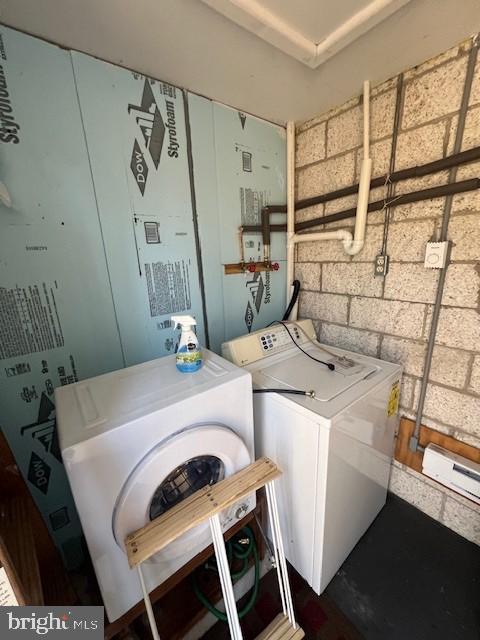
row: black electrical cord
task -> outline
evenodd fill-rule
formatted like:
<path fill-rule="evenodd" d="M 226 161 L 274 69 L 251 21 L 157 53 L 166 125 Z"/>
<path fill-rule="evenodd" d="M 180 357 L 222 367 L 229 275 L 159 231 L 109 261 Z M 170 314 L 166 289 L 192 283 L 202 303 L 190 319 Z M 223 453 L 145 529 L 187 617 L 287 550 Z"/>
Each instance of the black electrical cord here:
<path fill-rule="evenodd" d="M 322 364 L 328 368 L 329 370 L 333 371 L 335 370 L 335 366 L 333 363 L 324 361 L 316 358 L 303 349 L 296 341 L 294 337 L 291 333 L 287 325 L 284 321 L 277 320 L 270 324 L 279 324 L 283 325 L 287 332 L 290 338 L 297 348 L 308 357 L 314 361 L 318 363 Z"/>
<path fill-rule="evenodd" d="M 312 397 L 314 397 L 314 391 L 310 391 L 294 389 L 274 388 L 270 388 L 266 389 L 253 389 L 253 394 L 270 393 L 287 394 L 302 395 Z"/>
<path fill-rule="evenodd" d="M 282 320 L 284 321 L 288 320 L 291 313 L 297 301 L 299 294 L 301 285 L 299 280 L 295 279 L 292 284 L 293 286 L 293 290 L 291 298 L 286 310 L 283 316 Z"/>

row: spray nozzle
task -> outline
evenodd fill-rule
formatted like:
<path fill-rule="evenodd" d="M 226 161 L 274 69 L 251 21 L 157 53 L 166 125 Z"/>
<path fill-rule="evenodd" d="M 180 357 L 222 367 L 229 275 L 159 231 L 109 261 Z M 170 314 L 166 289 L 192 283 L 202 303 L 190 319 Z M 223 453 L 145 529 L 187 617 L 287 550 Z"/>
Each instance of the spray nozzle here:
<path fill-rule="evenodd" d="M 174 324 L 174 329 L 181 325 L 182 329 L 189 328 L 197 324 L 196 320 L 192 316 L 186 315 L 181 315 L 177 316 L 172 316 L 172 320 Z"/>

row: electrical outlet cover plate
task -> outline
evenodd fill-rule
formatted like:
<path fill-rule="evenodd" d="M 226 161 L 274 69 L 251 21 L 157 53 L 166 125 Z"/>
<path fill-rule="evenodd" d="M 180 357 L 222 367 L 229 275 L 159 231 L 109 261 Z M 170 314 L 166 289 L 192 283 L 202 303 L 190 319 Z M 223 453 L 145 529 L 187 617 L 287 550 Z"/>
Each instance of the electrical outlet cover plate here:
<path fill-rule="evenodd" d="M 389 256 L 381 254 L 376 256 L 375 263 L 375 268 L 374 273 L 375 277 L 384 277 L 387 275 L 389 266 Z"/>

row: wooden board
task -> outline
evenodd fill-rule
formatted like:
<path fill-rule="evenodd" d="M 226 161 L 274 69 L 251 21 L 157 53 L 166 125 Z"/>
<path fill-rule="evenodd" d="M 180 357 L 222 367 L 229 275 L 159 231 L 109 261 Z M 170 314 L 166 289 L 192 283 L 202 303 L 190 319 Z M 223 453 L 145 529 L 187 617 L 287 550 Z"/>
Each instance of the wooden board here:
<path fill-rule="evenodd" d="M 28 502 L 19 498 L 0 501 L 0 559 L 9 577 L 19 604 L 36 605 L 43 605 L 43 597 L 41 581 L 35 545 L 34 533 L 31 525 Z"/>
<path fill-rule="evenodd" d="M 275 464 L 267 458 L 261 458 L 252 464 L 235 474 L 212 486 L 208 485 L 184 500 L 161 516 L 126 537 L 125 543 L 130 567 L 134 567 L 152 556 L 187 531 L 245 497 L 279 476 L 281 472 Z"/>
<path fill-rule="evenodd" d="M 17 466 L 14 458 L 3 433 L 0 430 L 0 503 L 10 499 L 22 500 L 25 504 L 34 534 L 35 549 L 42 581 L 42 588 L 45 605 L 70 605 L 75 603 L 77 599 L 68 579 L 63 563 L 50 535 L 44 521 L 29 492 Z"/>
<path fill-rule="evenodd" d="M 433 443 L 470 460 L 475 462 L 480 463 L 480 450 L 472 446 L 455 439 L 451 436 L 444 434 L 423 425 L 421 425 L 419 436 L 419 444 L 425 448 L 429 443 Z M 395 459 L 420 473 L 422 472 L 423 451 L 412 452 L 409 448 L 409 440 L 415 429 L 415 421 L 402 417 L 400 421 L 395 452 Z"/>
<path fill-rule="evenodd" d="M 277 616 L 268 627 L 257 636 L 256 640 L 299 640 L 305 636 L 304 631 L 299 626 L 295 629 L 291 624 L 288 618 L 282 613 Z"/>
<path fill-rule="evenodd" d="M 159 601 L 161 607 L 165 599 L 171 593 L 180 593 L 178 597 L 183 601 L 185 589 L 191 590 L 190 577 L 194 570 L 200 566 L 214 554 L 213 543 L 199 553 L 150 593 L 150 599 L 153 605 Z M 260 558 L 264 557 L 265 548 L 262 536 L 256 522 L 256 516 L 260 521 L 264 529 L 266 525 L 266 498 L 257 495 L 257 504 L 254 511 L 249 513 L 225 532 L 224 537 L 226 541 L 248 524 L 254 531 Z M 117 634 L 144 613 L 145 606 L 143 598 L 127 612 L 115 621 L 110 623 L 105 615 L 105 625 L 104 638 L 108 640 Z M 165 621 L 159 618 L 158 623 L 161 632 Z M 174 632 L 172 636 L 172 640 L 183 636 Z M 202 607 L 201 612 L 201 617 L 207 613 L 206 609 Z M 171 628 L 167 631 L 171 633 Z"/>

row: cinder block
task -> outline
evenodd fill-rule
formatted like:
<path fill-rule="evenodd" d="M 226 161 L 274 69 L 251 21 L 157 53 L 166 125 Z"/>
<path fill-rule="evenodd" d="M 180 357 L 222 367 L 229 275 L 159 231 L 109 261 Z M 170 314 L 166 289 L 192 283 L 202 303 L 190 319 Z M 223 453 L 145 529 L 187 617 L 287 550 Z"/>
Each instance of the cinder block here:
<path fill-rule="evenodd" d="M 423 164 L 436 160 L 441 159 L 443 155 L 447 121 L 447 120 L 425 125 L 424 126 L 401 133 L 398 136 L 395 163 L 395 170 Z"/>
<path fill-rule="evenodd" d="M 387 251 L 392 262 L 419 262 L 423 263 L 424 259 L 426 243 L 431 239 L 435 228 L 435 220 L 424 220 L 426 221 L 406 222 L 395 222 L 390 225 L 388 239 L 388 247 Z"/>
<path fill-rule="evenodd" d="M 470 107 L 466 114 L 465 125 L 462 137 L 461 146 L 461 151 L 463 151 L 478 146 L 480 143 L 480 106 Z M 457 131 L 458 121 L 458 116 L 456 115 L 451 117 L 450 129 L 447 148 L 447 155 L 453 154 Z"/>
<path fill-rule="evenodd" d="M 344 111 L 348 110 L 354 107 L 359 104 L 359 96 L 355 96 L 340 105 L 336 106 L 320 115 L 306 121 L 297 125 L 296 129 L 297 135 L 304 131 L 325 121 Z"/>
<path fill-rule="evenodd" d="M 480 265 L 468 264 L 451 264 L 447 270 L 445 285 L 442 301 L 443 305 L 476 308 L 478 307 L 480 292 L 480 273 L 479 271 Z"/>
<path fill-rule="evenodd" d="M 389 138 L 372 144 L 370 148 L 370 156 L 372 160 L 372 178 L 388 174 L 389 170 L 391 155 L 392 140 Z M 363 156 L 363 149 L 361 148 L 356 151 L 357 156 L 356 163 L 356 181 L 359 181 Z"/>
<path fill-rule="evenodd" d="M 357 201 L 357 195 L 352 195 L 333 200 L 325 203 L 325 215 L 341 212 L 346 210 L 355 209 L 356 211 Z M 349 228 L 353 226 L 355 221 L 354 218 L 349 218 L 344 220 L 340 220 L 329 224 L 325 227 L 325 230 L 329 230 L 341 228 Z"/>
<path fill-rule="evenodd" d="M 362 120 L 361 107 L 357 106 L 328 120 L 327 131 L 327 156 L 331 157 L 360 146 L 362 143 Z"/>
<path fill-rule="evenodd" d="M 389 488 L 393 493 L 406 500 L 431 517 L 438 519 L 440 515 L 443 499 L 443 495 L 441 491 L 426 483 L 421 481 L 414 476 L 405 468 L 400 468 L 395 465 L 392 466 Z"/>
<path fill-rule="evenodd" d="M 334 190 L 354 183 L 354 151 L 343 155 L 322 161 L 317 164 L 301 169 L 297 173 L 298 199 L 302 199 Z"/>
<path fill-rule="evenodd" d="M 323 266 L 322 283 L 322 291 L 325 292 L 367 296 L 380 297 L 382 293 L 382 281 L 374 276 L 371 263 L 325 263 Z"/>
<path fill-rule="evenodd" d="M 369 202 L 370 203 L 381 201 L 383 205 L 387 196 L 387 190 L 386 186 L 382 186 L 374 189 L 370 189 Z M 385 210 L 376 210 L 368 213 L 367 222 L 368 225 L 383 224 L 385 220 Z"/>
<path fill-rule="evenodd" d="M 392 263 L 385 279 L 385 286 L 384 297 L 390 299 L 403 300 L 407 301 L 432 303 L 435 298 L 439 273 L 437 270 L 427 269 L 420 263 Z"/>
<path fill-rule="evenodd" d="M 381 353 L 380 357 L 385 360 L 402 365 L 406 374 L 410 374 L 416 376 L 422 376 L 426 349 L 425 343 L 388 336 L 384 336 L 381 347 Z"/>
<path fill-rule="evenodd" d="M 445 502 L 443 514 L 441 520 L 442 523 L 460 535 L 474 543 L 480 546 L 480 507 L 470 500 L 471 508 L 467 507 L 464 503 L 448 496 Z"/>
<path fill-rule="evenodd" d="M 396 88 L 376 96 L 372 91 L 370 122 L 370 126 L 371 140 L 377 140 L 392 135 L 394 122 L 396 95 Z"/>
<path fill-rule="evenodd" d="M 335 213 L 354 208 L 356 208 L 357 204 L 357 195 L 352 195 L 336 199 L 325 203 L 325 215 Z M 345 220 L 340 222 L 343 224 L 348 224 L 350 220 Z"/>
<path fill-rule="evenodd" d="M 472 212 L 477 213 L 480 211 L 480 190 L 476 189 L 476 190 L 460 193 L 453 196 L 452 213 Z M 479 162 L 459 167 L 457 174 L 456 181 L 466 180 L 472 178 L 478 178 L 480 174 L 480 162 Z"/>
<path fill-rule="evenodd" d="M 406 81 L 416 77 L 436 67 L 441 65 L 458 56 L 460 48 L 458 45 L 416 66 L 411 68 L 404 73 L 404 80 Z"/>
<path fill-rule="evenodd" d="M 480 343 L 480 317 L 477 311 L 473 309 L 466 309 L 447 307 L 442 307 L 440 314 L 436 337 L 436 342 L 442 345 L 472 351 L 477 350 Z M 430 319 L 431 311 L 429 310 L 426 326 L 427 330 L 430 324 Z"/>
<path fill-rule="evenodd" d="M 296 138 L 296 166 L 299 167 L 321 160 L 325 158 L 325 141 L 326 123 L 324 122 L 299 134 Z"/>
<path fill-rule="evenodd" d="M 473 392 L 480 395 L 480 355 L 476 355 L 474 359 L 470 378 L 469 389 Z"/>
<path fill-rule="evenodd" d="M 463 135 L 461 149 L 466 150 L 480 145 L 480 107 L 478 107 L 469 109 L 466 116 L 465 127 Z M 453 143 L 455 130 L 457 129 L 452 127 L 452 149 L 449 153 L 453 153 Z M 455 123 L 457 123 L 459 119 L 455 118 Z"/>
<path fill-rule="evenodd" d="M 404 221 L 420 219 L 437 218 L 442 215 L 444 207 L 444 199 L 437 198 L 432 200 L 426 200 L 418 202 L 400 205 L 393 208 L 393 221 Z"/>
<path fill-rule="evenodd" d="M 480 449 L 480 437 L 476 437 L 463 431 L 457 430 L 453 432 L 453 436 L 460 441 Z"/>
<path fill-rule="evenodd" d="M 402 120 L 402 128 L 406 129 L 443 116 L 458 111 L 460 105 L 466 69 L 467 56 L 462 56 L 432 70 L 414 79 L 406 85 L 403 115 Z"/>
<path fill-rule="evenodd" d="M 295 211 L 295 221 L 300 222 L 313 219 L 313 218 L 322 217 L 324 214 L 324 204 L 319 204 L 303 209 L 299 209 Z"/>
<path fill-rule="evenodd" d="M 395 184 L 395 195 L 401 195 L 399 194 L 409 193 L 445 184 L 448 182 L 448 172 L 445 171 L 440 172 L 420 177 L 404 180 Z"/>
<path fill-rule="evenodd" d="M 381 93 L 384 93 L 392 89 L 396 89 L 398 76 L 393 76 L 385 81 L 371 88 L 371 98 L 375 97 Z"/>
<path fill-rule="evenodd" d="M 404 373 L 402 377 L 400 395 L 400 399 L 399 404 L 402 410 L 408 409 L 412 409 L 413 396 L 416 380 L 415 378 L 412 378 Z"/>
<path fill-rule="evenodd" d="M 379 339 L 379 334 L 355 329 L 349 327 L 326 323 L 322 323 L 320 335 L 320 341 L 326 344 L 339 347 L 348 350 L 376 357 L 377 355 Z"/>
<path fill-rule="evenodd" d="M 453 436 L 455 430 L 451 426 L 442 424 L 438 419 L 434 420 L 424 415 L 422 419 L 422 424 L 435 430 L 446 435 Z M 414 395 L 414 405 L 415 415 L 413 419 L 414 421 L 416 418 L 417 409 L 418 405 L 418 401 L 421 387 L 421 382 L 419 379 L 415 388 Z"/>
<path fill-rule="evenodd" d="M 373 262 L 375 258 L 380 252 L 382 244 L 383 234 L 383 225 L 368 225 L 366 229 L 365 243 L 363 249 L 356 255 L 351 258 L 354 263 L 368 262 L 371 276 L 374 277 L 374 267 Z M 374 279 L 378 280 L 380 279 L 376 278 Z"/>
<path fill-rule="evenodd" d="M 303 289 L 313 291 L 320 291 L 321 266 L 320 263 L 297 263 L 295 266 L 295 278 L 299 280 Z"/>
<path fill-rule="evenodd" d="M 320 336 L 321 327 L 323 323 L 321 321 L 317 320 L 312 320 L 314 326 L 315 332 L 315 333 L 318 340 Z"/>
<path fill-rule="evenodd" d="M 472 105 L 480 103 L 480 74 L 478 71 L 480 68 L 480 64 L 479 62 L 480 58 L 480 54 L 477 54 L 477 58 L 475 68 L 475 72 L 472 84 L 469 104 Z"/>
<path fill-rule="evenodd" d="M 297 260 L 300 262 L 350 262 L 351 260 L 350 256 L 344 251 L 342 242 L 338 240 L 330 240 L 326 241 L 303 242 L 297 245 Z"/>
<path fill-rule="evenodd" d="M 427 387 L 427 391 L 424 408 L 424 413 L 431 418 L 438 420 L 443 423 L 470 433 L 476 437 L 480 437 L 480 424 L 479 420 L 480 410 L 480 398 L 455 391 L 429 383 Z"/>
<path fill-rule="evenodd" d="M 448 234 L 453 243 L 451 257 L 453 261 L 474 260 L 478 260 L 480 256 L 480 215 L 458 215 L 452 217 L 449 224 Z"/>
<path fill-rule="evenodd" d="M 309 318 L 339 323 L 346 323 L 348 310 L 348 296 L 303 291 L 300 295 L 299 312 L 299 316 L 303 318 Z"/>
<path fill-rule="evenodd" d="M 415 303 L 369 298 L 353 297 L 351 302 L 350 319 L 350 326 L 372 330 L 393 335 L 416 339 L 421 338 L 426 305 Z"/>
<path fill-rule="evenodd" d="M 466 378 L 471 355 L 467 352 L 438 345 L 435 345 L 433 353 L 430 374 L 430 380 L 453 387 L 463 388 L 466 382 Z"/>
<path fill-rule="evenodd" d="M 363 106 L 359 105 L 328 120 L 327 131 L 327 155 L 330 157 L 351 149 L 362 146 L 363 140 Z M 371 100 L 370 129 L 370 140 L 377 140 L 392 134 L 395 106 L 395 91 L 391 90 L 375 96 Z"/>

